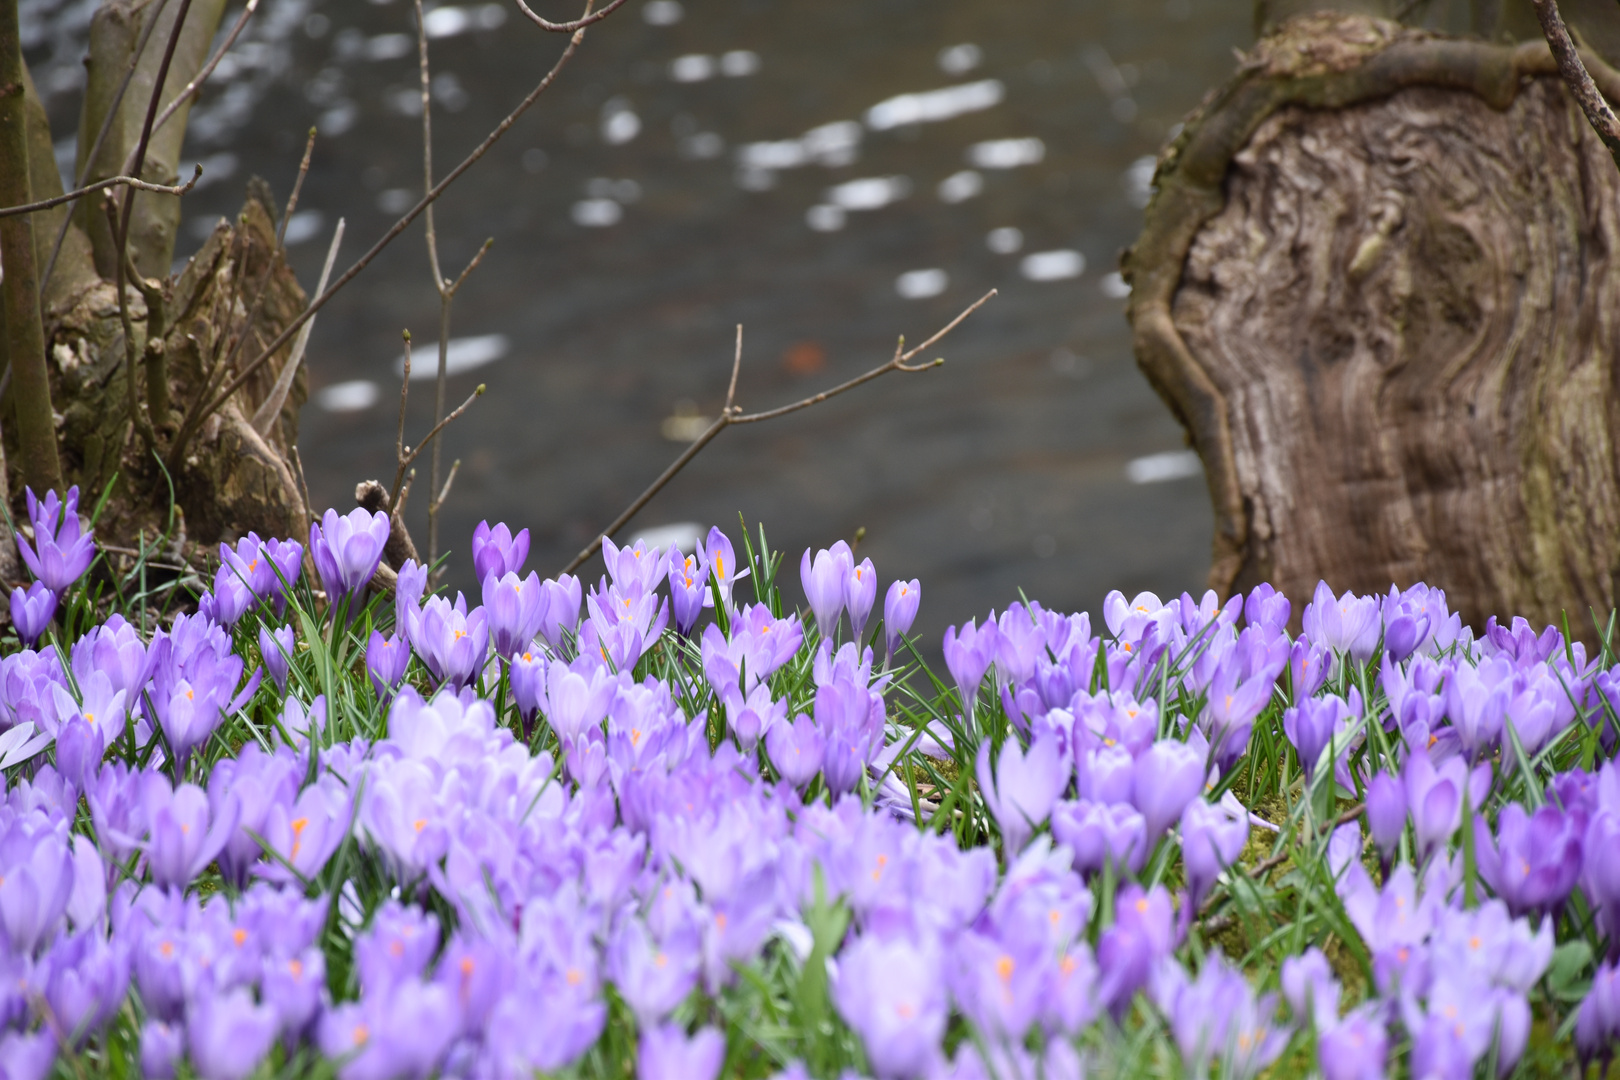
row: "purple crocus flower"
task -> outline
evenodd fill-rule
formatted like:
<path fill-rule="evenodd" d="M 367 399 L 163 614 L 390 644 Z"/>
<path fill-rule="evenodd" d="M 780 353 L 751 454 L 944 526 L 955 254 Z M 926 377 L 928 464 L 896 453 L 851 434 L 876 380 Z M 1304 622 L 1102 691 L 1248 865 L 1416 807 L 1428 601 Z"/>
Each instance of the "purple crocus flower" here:
<path fill-rule="evenodd" d="M 1613 1043 L 1620 1035 L 1620 966 L 1613 962 L 1605 962 L 1596 969 L 1589 992 L 1580 1005 L 1574 1035 L 1583 1070 L 1595 1059 L 1605 1061 L 1609 1060 Z"/>
<path fill-rule="evenodd" d="M 1262 627 L 1273 634 L 1279 633 L 1286 628 L 1291 611 L 1291 603 L 1286 596 L 1278 592 L 1268 583 L 1262 583 L 1251 590 L 1244 604 L 1244 617 L 1247 625 Z"/>
<path fill-rule="evenodd" d="M 1294 703 L 1301 703 L 1313 697 L 1326 682 L 1333 662 L 1333 656 L 1330 650 L 1303 637 L 1294 641 L 1290 651 L 1289 666 Z"/>
<path fill-rule="evenodd" d="M 1400 780 L 1392 774 L 1380 772 L 1369 783 L 1366 790 L 1365 809 L 1369 830 L 1378 849 L 1386 877 L 1406 825 L 1407 815 L 1406 791 Z"/>
<path fill-rule="evenodd" d="M 467 612 L 464 598 L 459 593 L 454 604 L 442 596 L 429 597 L 423 608 L 419 624 L 420 632 L 411 638 L 411 645 L 435 682 L 458 690 L 470 683 L 482 673 L 489 651 L 489 634 L 486 608 L 479 607 Z"/>
<path fill-rule="evenodd" d="M 327 1011 L 318 1022 L 318 1045 L 328 1058 L 346 1060 L 337 1073 L 341 1080 L 425 1080 L 436 1073 L 455 1035 L 455 1026 L 445 1021 L 454 1015 L 454 1006 L 449 989 L 409 978 L 386 992 L 363 994 L 359 1003 L 347 1003 Z"/>
<path fill-rule="evenodd" d="M 1302 618 L 1303 634 L 1313 642 L 1340 654 L 1348 654 L 1361 663 L 1367 663 L 1376 648 L 1381 628 L 1381 619 L 1378 598 L 1374 596 L 1358 596 L 1351 590 L 1336 599 L 1325 581 L 1319 581 L 1311 603 L 1306 606 Z"/>
<path fill-rule="evenodd" d="M 1206 707 L 1200 719 L 1207 727 L 1217 767 L 1224 771 L 1231 768 L 1247 749 L 1255 720 L 1270 700 L 1274 680 L 1266 673 L 1239 681 L 1241 673 L 1236 663 L 1224 663 L 1216 672 L 1210 685 Z"/>
<path fill-rule="evenodd" d="M 920 586 L 917 580 L 907 581 L 894 581 L 886 593 L 884 607 L 884 626 L 888 661 L 892 664 L 894 656 L 914 622 L 920 602 Z"/>
<path fill-rule="evenodd" d="M 56 740 L 56 763 L 59 773 L 78 791 L 84 791 L 95 776 L 105 755 L 106 746 L 100 726 L 76 715 L 61 725 Z"/>
<path fill-rule="evenodd" d="M 1318 1063 L 1324 1080 L 1383 1080 L 1386 1074 L 1389 1037 L 1378 1003 L 1369 1003 L 1353 1010 L 1338 1023 L 1317 1033 Z"/>
<path fill-rule="evenodd" d="M 943 640 L 944 657 L 955 682 L 966 717 L 971 725 L 980 686 L 996 655 L 999 638 L 999 629 L 991 616 L 982 627 L 968 620 L 959 631 L 953 626 L 946 629 Z"/>
<path fill-rule="evenodd" d="M 149 673 L 145 669 L 148 649 L 134 627 L 120 615 L 114 614 L 103 624 L 90 630 L 71 647 L 71 666 L 75 678 L 82 688 L 94 673 L 102 673 L 108 678 L 112 691 L 126 691 L 126 700 L 132 704 Z"/>
<path fill-rule="evenodd" d="M 1494 750 L 1502 736 L 1508 703 L 1512 693 L 1513 667 L 1506 658 L 1498 657 L 1483 662 L 1476 669 L 1465 662 L 1456 663 L 1446 680 L 1443 696 L 1445 710 L 1463 752 L 1471 764 Z"/>
<path fill-rule="evenodd" d="M 15 818 L 0 836 L 0 926 L 11 948 L 26 956 L 32 954 L 48 942 L 54 934 L 71 897 L 74 879 L 74 866 L 71 852 L 64 836 L 38 816 Z"/>
<path fill-rule="evenodd" d="M 1210 803 L 1196 797 L 1188 804 L 1181 817 L 1180 824 L 1183 863 L 1188 889 L 1187 913 L 1189 917 L 1199 906 L 1221 872 L 1235 863 L 1246 845 L 1249 829 L 1246 813 L 1222 803 Z"/>
<path fill-rule="evenodd" d="M 833 991 L 834 1004 L 846 1023 L 860 1035 L 875 1074 L 884 1080 L 925 1076 L 937 1061 L 949 1011 L 938 948 L 915 945 L 901 936 L 889 940 L 868 932 L 842 950 Z"/>
<path fill-rule="evenodd" d="M 411 657 L 410 648 L 400 635 L 389 637 L 374 629 L 367 643 L 365 658 L 366 671 L 380 701 L 385 703 L 390 700 L 403 679 Z"/>
<path fill-rule="evenodd" d="M 326 988 L 325 954 L 317 947 L 309 947 L 293 956 L 273 955 L 265 957 L 259 984 L 262 1001 L 275 1013 L 279 1033 L 289 1041 L 296 1042 L 307 1034 L 320 1012 Z"/>
<path fill-rule="evenodd" d="M 665 1024 L 646 1028 L 641 1035 L 636 1071 L 637 1080 L 716 1080 L 723 1064 L 725 1055 L 725 1041 L 719 1030 L 711 1026 L 703 1027 L 689 1037 L 679 1025 Z"/>
<path fill-rule="evenodd" d="M 1360 716 L 1363 707 L 1359 692 L 1352 687 L 1348 701 L 1335 695 L 1327 695 L 1302 701 L 1296 706 L 1285 711 L 1283 721 L 1284 734 L 1295 748 L 1307 785 L 1312 782 L 1322 754 L 1332 744 L 1336 757 L 1349 751 L 1347 732 L 1351 722 Z"/>
<path fill-rule="evenodd" d="M 483 577 L 482 591 L 492 642 L 497 655 L 507 659 L 528 648 L 543 624 L 547 597 L 536 573 L 531 572 L 526 579 L 521 579 L 513 572 L 497 578 L 493 573 Z"/>
<path fill-rule="evenodd" d="M 1339 1022 L 1338 1009 L 1341 990 L 1324 955 L 1319 948 L 1312 946 L 1302 954 L 1284 959 L 1280 975 L 1280 983 L 1283 995 L 1296 1018 L 1308 1017 L 1319 1034 L 1330 1029 Z"/>
<path fill-rule="evenodd" d="M 21 587 L 13 588 L 10 599 L 11 617 L 20 639 L 26 648 L 32 648 L 39 638 L 49 626 L 57 608 L 57 596 L 40 581 L 36 581 L 25 590 Z"/>
<path fill-rule="evenodd" d="M 1134 805 L 1141 813 L 1145 824 L 1147 845 L 1151 848 L 1199 794 L 1204 784 L 1204 758 L 1191 745 L 1173 739 L 1155 741 L 1137 760 L 1132 788 Z"/>
<path fill-rule="evenodd" d="M 30 488 L 25 489 L 28 511 L 34 532 L 33 543 L 20 534 L 16 537 L 20 554 L 33 575 L 58 598 L 87 571 L 96 554 L 92 533 L 81 531 L 78 513 L 79 490 L 76 485 L 69 489 L 64 503 L 53 490 L 41 502 Z"/>
<path fill-rule="evenodd" d="M 226 628 L 233 627 L 254 604 L 255 596 L 248 584 L 238 576 L 237 570 L 228 565 L 223 565 L 217 570 L 213 593 L 203 597 L 198 608 L 211 620 Z"/>
<path fill-rule="evenodd" d="M 1567 812 L 1546 804 L 1530 814 L 1517 802 L 1506 802 L 1499 813 L 1497 838 L 1493 844 L 1488 826 L 1481 816 L 1476 822 L 1474 834 L 1478 873 L 1516 916 L 1532 912 L 1556 914 L 1563 907 L 1582 870 L 1586 815 L 1579 809 Z"/>
<path fill-rule="evenodd" d="M 176 1066 L 183 1052 L 184 1030 L 177 1024 L 173 1024 L 157 1018 L 149 1018 L 142 1026 L 140 1036 L 140 1057 L 141 1073 L 144 1080 L 172 1080 L 176 1072 Z"/>
<path fill-rule="evenodd" d="M 671 559 L 668 582 L 671 597 L 672 615 L 678 632 L 684 636 L 690 636 L 704 608 L 704 601 L 709 595 L 708 572 L 701 549 L 693 554 Z"/>
<path fill-rule="evenodd" d="M 822 549 L 812 558 L 810 549 L 805 549 L 801 561 L 801 582 L 821 636 L 825 640 L 832 640 L 845 606 L 848 581 L 854 571 L 853 556 L 847 544 L 840 539 L 829 549 Z"/>
<path fill-rule="evenodd" d="M 354 960 L 364 994 L 383 994 L 403 981 L 420 978 L 437 950 L 440 938 L 438 918 L 432 913 L 391 900 L 378 909 L 369 928 L 355 940 Z"/>
<path fill-rule="evenodd" d="M 1276 1059 L 1287 1045 L 1290 1033 L 1276 1024 L 1273 1017 L 1275 997 L 1268 994 L 1257 999 L 1244 975 L 1230 967 L 1219 951 L 1210 952 L 1196 979 L 1189 982 L 1179 964 L 1168 963 L 1156 974 L 1154 996 L 1161 1010 L 1166 1014 L 1184 1064 L 1192 1075 L 1204 1075 L 1211 1059 L 1222 1061 L 1224 1077 L 1251 1078 Z"/>
<path fill-rule="evenodd" d="M 1148 855 L 1145 823 L 1142 815 L 1129 805 L 1083 801 L 1058 804 L 1052 813 L 1051 826 L 1054 837 L 1072 851 L 1074 871 L 1086 875 L 1094 874 L 1110 863 L 1133 874 L 1139 872 Z"/>
<path fill-rule="evenodd" d="M 711 527 L 703 546 L 704 560 L 709 569 L 711 578 L 717 585 L 722 604 L 729 608 L 734 606 L 732 599 L 732 590 L 734 582 L 751 574 L 748 568 L 740 568 L 731 542 L 727 536 L 716 527 Z M 707 596 L 704 606 L 713 606 L 713 597 Z"/>
<path fill-rule="evenodd" d="M 539 712 L 545 693 L 545 682 L 547 662 L 543 653 L 536 651 L 526 651 L 513 656 L 508 668 L 507 677 L 512 696 L 523 724 L 524 738 L 526 742 L 532 737 L 534 721 Z"/>
<path fill-rule="evenodd" d="M 853 638 L 859 642 L 876 599 L 877 579 L 872 562 L 868 557 L 851 568 L 845 584 L 845 607 L 850 617 Z"/>
<path fill-rule="evenodd" d="M 263 664 L 276 686 L 278 694 L 285 694 L 290 671 L 291 660 L 296 646 L 296 633 L 291 625 L 278 626 L 273 630 L 261 624 L 258 633 L 258 643 Z"/>
<path fill-rule="evenodd" d="M 621 995 L 642 1024 L 652 1024 L 662 1020 L 682 1002 L 696 985 L 700 969 L 700 938 L 689 923 L 681 923 L 657 938 L 639 918 L 626 918 L 614 935 L 606 952 L 609 972 Z"/>
<path fill-rule="evenodd" d="M 981 744 L 976 760 L 976 772 L 982 794 L 1001 832 L 1005 851 L 1009 860 L 1021 850 L 1035 829 L 1046 821 L 1056 800 L 1068 783 L 1067 771 L 1055 736 L 1047 734 L 1036 738 L 1024 752 L 1014 739 L 1009 738 L 1003 745 L 993 774 L 990 759 L 991 745 L 988 740 Z"/>
<path fill-rule="evenodd" d="M 328 509 L 320 521 L 310 525 L 310 552 L 330 603 L 335 607 L 341 600 L 357 598 L 373 577 L 380 563 L 390 532 L 389 515 L 381 510 L 373 514 L 362 508 L 357 508 L 341 518 L 335 509 Z"/>
<path fill-rule="evenodd" d="M 160 886 L 184 889 L 219 854 L 237 826 L 240 809 L 235 799 L 224 801 L 217 814 L 211 813 L 207 796 L 201 788 L 186 782 L 173 790 L 161 775 L 152 774 L 146 779 L 143 795 L 149 832 L 148 867 L 153 881 Z"/>
<path fill-rule="evenodd" d="M 1074 752 L 1077 790 L 1081 798 L 1101 803 L 1130 803 L 1133 795 L 1135 762 L 1128 748 L 1105 736 L 1101 745 L 1077 750 Z"/>
<path fill-rule="evenodd" d="M 986 1038 L 1016 1042 L 1022 1040 L 1047 1003 L 1050 982 L 1055 974 L 1050 942 L 1041 936 L 1013 931 L 996 934 L 968 931 L 954 941 L 947 974 L 952 993 L 962 1012 Z"/>
<path fill-rule="evenodd" d="M 773 725 L 765 734 L 766 750 L 772 764 L 778 774 L 792 786 L 802 790 L 822 768 L 826 744 L 824 739 L 811 716 L 802 713 L 791 723 L 784 722 Z"/>
<path fill-rule="evenodd" d="M 520 573 L 530 549 L 530 534 L 527 528 L 521 530 L 514 536 L 504 521 L 491 528 L 486 520 L 481 520 L 474 531 L 471 542 L 471 550 L 476 576 L 480 583 L 492 575 L 499 577 Z"/>
<path fill-rule="evenodd" d="M 1462 758 L 1453 757 L 1436 766 L 1425 752 L 1412 752 L 1408 758 L 1403 773 L 1408 808 L 1411 815 L 1419 863 L 1426 862 L 1429 856 L 1447 844 L 1460 825 L 1464 796 L 1468 796 L 1470 806 L 1480 806 L 1487 794 L 1491 776 L 1489 763 L 1483 763 L 1470 774 Z"/>
<path fill-rule="evenodd" d="M 1176 945 L 1172 899 L 1162 885 L 1146 892 L 1132 882 L 1121 888 L 1116 899 L 1114 924 L 1103 932 L 1098 944 L 1097 963 L 1101 976 L 1098 986 L 1098 995 L 1117 1022 L 1124 1017 L 1137 991 L 1146 986 L 1155 970 Z"/>
<path fill-rule="evenodd" d="M 121 1006 L 127 994 L 130 976 L 130 962 L 127 945 L 120 939 L 108 940 L 98 928 L 83 931 L 60 940 L 44 960 L 45 998 L 49 1005 L 52 1023 L 63 1045 L 77 1049 L 103 1028 Z"/>
<path fill-rule="evenodd" d="M 583 598 L 582 586 L 579 580 L 571 575 L 563 574 L 554 579 L 548 579 L 541 583 L 546 596 L 540 634 L 555 651 L 561 652 L 565 642 L 565 635 L 573 633 L 578 624 Z"/>
<path fill-rule="evenodd" d="M 249 989 L 238 987 L 227 991 L 198 994 L 190 1005 L 191 1021 L 188 1025 L 189 1059 L 202 1080 L 244 1080 L 269 1051 L 278 1027 L 276 1014 L 270 1006 L 256 1004 Z"/>

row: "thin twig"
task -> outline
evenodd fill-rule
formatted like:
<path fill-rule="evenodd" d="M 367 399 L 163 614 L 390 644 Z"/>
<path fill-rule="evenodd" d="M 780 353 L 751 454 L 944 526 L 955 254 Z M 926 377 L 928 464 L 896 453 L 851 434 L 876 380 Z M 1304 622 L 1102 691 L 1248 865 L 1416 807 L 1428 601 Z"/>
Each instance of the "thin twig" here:
<path fill-rule="evenodd" d="M 224 56 L 232 47 L 258 6 L 259 0 L 248 0 L 247 4 L 225 39 L 202 69 L 164 109 L 157 118 L 154 130 L 158 130 L 191 98 L 195 97 L 209 78 Z"/>
<path fill-rule="evenodd" d="M 117 264 L 115 280 L 120 321 L 124 340 L 128 431 L 139 433 L 149 453 L 156 445 L 156 437 L 149 418 L 142 413 L 139 407 L 136 380 L 137 352 L 134 339 L 133 323 L 129 312 L 127 291 L 125 287 L 126 263 L 133 265 L 123 245 L 119 244 L 115 249 Z M 119 232 L 118 210 L 115 201 L 106 198 L 103 203 L 110 230 L 116 239 Z"/>
<path fill-rule="evenodd" d="M 203 171 L 201 165 L 196 165 L 193 179 L 183 184 L 170 186 L 150 183 L 133 176 L 115 176 L 55 197 L 18 206 L 0 208 L 0 217 L 33 213 L 65 203 L 74 201 L 86 195 L 105 188 L 122 185 L 145 191 L 179 196 L 188 193 L 202 176 Z"/>
<path fill-rule="evenodd" d="M 536 25 L 547 32 L 562 33 L 576 32 L 594 23 L 605 19 L 621 6 L 627 0 L 613 0 L 600 11 L 569 22 L 558 23 L 547 20 L 533 12 L 523 0 L 515 0 L 519 9 Z"/>
<path fill-rule="evenodd" d="M 601 549 L 603 539 L 610 538 L 632 518 L 677 474 L 724 429 L 735 424 L 759 422 L 792 413 L 827 400 L 891 371 L 914 373 L 929 370 L 939 365 L 943 359 L 916 365 L 908 363 L 912 358 L 941 339 L 997 293 L 993 288 L 920 345 L 909 351 L 903 351 L 903 337 L 894 355 L 888 362 L 842 384 L 787 406 L 752 414 L 743 414 L 733 403 L 741 356 L 741 326 L 738 327 L 737 347 L 726 405 L 719 416 L 613 522 L 579 552 L 562 572 L 571 574 Z"/>
<path fill-rule="evenodd" d="M 406 451 L 402 465 L 409 466 L 426 446 L 446 427 L 461 416 L 474 401 L 486 391 L 486 384 L 479 384 L 472 394 L 459 406 L 432 428 L 419 445 Z"/>
<path fill-rule="evenodd" d="M 461 459 L 455 459 L 452 464 L 443 486 L 434 502 L 436 507 L 441 506 L 447 499 L 461 463 Z"/>
<path fill-rule="evenodd" d="M 482 158 L 552 84 L 562 69 L 576 52 L 584 33 L 582 29 L 576 32 L 559 58 L 538 85 L 487 135 L 483 141 L 412 208 L 408 211 L 363 255 L 281 332 L 253 361 L 246 365 L 226 391 L 226 396 L 241 385 L 287 341 L 307 319 L 311 318 L 340 290 L 356 277 L 464 172 Z"/>
<path fill-rule="evenodd" d="M 313 149 L 318 129 L 312 126 L 309 130 L 306 141 L 306 146 L 295 181 L 276 233 L 276 245 L 278 250 L 284 249 L 284 237 L 288 222 L 295 211 L 311 162 Z"/>
<path fill-rule="evenodd" d="M 409 384 L 411 376 L 411 335 L 408 329 L 403 332 L 404 356 L 399 414 L 396 436 L 396 475 L 391 486 L 389 499 L 391 507 L 398 502 L 407 466 L 405 460 L 406 449 L 403 439 L 405 427 Z"/>
<path fill-rule="evenodd" d="M 448 287 L 448 291 L 452 294 L 456 293 L 470 275 L 481 263 L 494 244 L 494 237 L 489 237 L 472 259 L 454 281 Z"/>
<path fill-rule="evenodd" d="M 161 94 L 191 5 L 192 0 L 180 0 L 180 5 L 159 65 L 139 140 L 124 169 L 120 170 L 123 175 L 138 176 L 143 168 L 161 98 Z M 122 201 L 121 223 L 114 239 L 119 276 L 122 277 L 122 259 L 127 243 L 136 191 L 129 187 Z M 122 280 L 117 283 L 121 293 Z"/>
<path fill-rule="evenodd" d="M 1618 165 L 1620 165 L 1620 121 L 1598 90 L 1579 53 L 1559 12 L 1556 0 L 1531 0 L 1544 35 L 1566 86 L 1593 129 Z"/>
<path fill-rule="evenodd" d="M 304 324 L 294 342 L 292 352 L 269 393 L 252 418 L 251 425 L 261 435 L 268 434 L 271 424 L 282 409 L 304 355 L 314 323 L 313 318 Z M 316 289 L 317 294 L 325 288 L 345 231 L 345 219 L 340 218 L 336 226 Z"/>

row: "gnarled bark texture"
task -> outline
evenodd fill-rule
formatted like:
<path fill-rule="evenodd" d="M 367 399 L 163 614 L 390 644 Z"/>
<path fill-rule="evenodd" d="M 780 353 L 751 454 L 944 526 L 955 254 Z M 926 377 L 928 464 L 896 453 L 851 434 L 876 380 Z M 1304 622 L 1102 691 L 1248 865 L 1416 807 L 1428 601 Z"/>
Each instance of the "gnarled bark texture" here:
<path fill-rule="evenodd" d="M 1499 46 L 1449 39 L 1360 16 L 1316 15 L 1294 20 L 1260 43 L 1233 81 L 1210 98 L 1162 160 L 1144 234 L 1127 259 L 1136 352 L 1144 372 L 1182 421 L 1204 461 L 1218 521 L 1211 584 L 1224 594 L 1266 580 L 1302 600 L 1322 577 L 1337 589 L 1375 590 L 1422 580 L 1445 589 L 1454 608 L 1476 626 L 1492 613 L 1555 622 L 1566 609 L 1573 629 L 1591 639 L 1588 606 L 1604 616 L 1615 604 L 1620 555 L 1620 174 L 1555 75 L 1545 45 Z M 1620 76 L 1590 54 L 1585 60 L 1612 101 Z"/>

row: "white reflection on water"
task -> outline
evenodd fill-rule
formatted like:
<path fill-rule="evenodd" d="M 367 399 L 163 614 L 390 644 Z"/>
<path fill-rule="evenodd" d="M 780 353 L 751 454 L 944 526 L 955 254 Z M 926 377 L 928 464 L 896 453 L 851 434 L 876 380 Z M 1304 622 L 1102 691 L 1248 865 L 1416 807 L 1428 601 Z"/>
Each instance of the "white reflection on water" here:
<path fill-rule="evenodd" d="M 576 224 L 586 227 L 604 227 L 616 224 L 622 219 L 623 209 L 617 201 L 607 198 L 589 198 L 574 203 L 571 210 L 571 216 Z"/>
<path fill-rule="evenodd" d="M 1028 254 L 1020 261 L 1020 272 L 1026 279 L 1039 282 L 1071 279 L 1080 276 L 1085 268 L 1085 259 L 1081 253 L 1072 249 L 1059 249 Z"/>
<path fill-rule="evenodd" d="M 947 74 L 954 76 L 962 75 L 975 68 L 981 63 L 984 54 L 978 45 L 971 43 L 964 43 L 942 48 L 937 57 L 937 63 L 941 70 Z"/>
<path fill-rule="evenodd" d="M 1158 453 L 1136 458 L 1127 463 L 1126 476 L 1134 484 L 1150 484 L 1194 477 L 1202 474 L 1202 465 L 1198 454 L 1191 450 L 1179 450 Z"/>
<path fill-rule="evenodd" d="M 1022 248 L 1024 241 L 1024 236 L 1021 230 L 1015 227 L 1007 226 L 990 230 L 986 236 L 986 246 L 992 252 L 998 254 L 1013 254 Z"/>
<path fill-rule="evenodd" d="M 676 0 L 650 0 L 642 8 L 643 19 L 650 25 L 659 26 L 667 26 L 677 24 L 684 16 L 684 7 Z"/>
<path fill-rule="evenodd" d="M 938 195 L 941 200 L 949 204 L 959 203 L 982 193 L 984 184 L 982 175 L 975 170 L 961 170 L 945 178 L 938 186 Z"/>
<path fill-rule="evenodd" d="M 821 232 L 833 232 L 842 229 L 846 222 L 847 214 L 843 207 L 830 204 L 818 204 L 810 208 L 806 213 L 806 222 L 811 229 Z"/>
<path fill-rule="evenodd" d="M 903 94 L 886 100 L 868 109 L 864 119 L 867 127 L 875 131 L 887 130 L 909 124 L 943 121 L 971 112 L 985 110 L 1001 103 L 1005 95 L 1005 88 L 999 80 L 989 79 L 926 92 Z"/>
<path fill-rule="evenodd" d="M 476 369 L 503 358 L 509 350 L 510 342 L 505 334 L 490 334 L 450 339 L 446 352 L 445 369 L 448 377 Z M 416 381 L 436 378 L 438 371 L 438 342 L 430 342 L 419 344 L 413 342 L 411 352 L 412 367 L 411 380 Z M 396 376 L 404 376 L 404 358 L 400 355 L 393 364 Z"/>
<path fill-rule="evenodd" d="M 675 81 L 681 83 L 694 83 L 708 80 L 716 74 L 718 66 L 714 58 L 706 54 L 687 54 L 675 58 L 670 64 L 670 77 Z"/>
<path fill-rule="evenodd" d="M 857 211 L 878 209 L 904 198 L 912 191 L 911 181 L 905 176 L 888 176 L 856 179 L 829 188 L 824 195 L 827 202 L 844 209 Z"/>
<path fill-rule="evenodd" d="M 381 394 L 376 382 L 362 379 L 337 383 L 321 389 L 315 395 L 316 404 L 324 411 L 338 413 L 362 411 L 374 405 Z"/>
<path fill-rule="evenodd" d="M 925 299 L 937 296 L 944 292 L 949 283 L 949 276 L 943 268 L 926 268 L 908 271 L 899 275 L 895 283 L 896 292 L 904 299 Z"/>
<path fill-rule="evenodd" d="M 1041 139 L 1034 137 L 1024 137 L 984 141 L 971 146 L 967 154 L 968 160 L 976 167 L 990 169 L 1007 169 L 1039 163 L 1045 158 L 1045 145 Z"/>

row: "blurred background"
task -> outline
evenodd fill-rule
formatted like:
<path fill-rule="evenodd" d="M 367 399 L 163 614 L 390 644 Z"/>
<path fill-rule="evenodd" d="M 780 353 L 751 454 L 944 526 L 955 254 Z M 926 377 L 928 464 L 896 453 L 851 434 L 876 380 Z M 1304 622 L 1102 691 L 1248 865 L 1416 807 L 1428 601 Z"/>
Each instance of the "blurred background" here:
<path fill-rule="evenodd" d="M 1212 518 L 1199 464 L 1132 361 L 1117 254 L 1136 236 L 1157 150 L 1252 39 L 1248 0 L 1029 0 L 1012 6 L 960 0 L 634 0 L 592 31 L 556 85 L 436 206 L 443 269 L 453 277 L 489 236 L 496 245 L 455 301 L 447 397 L 453 406 L 482 381 L 490 389 L 446 435 L 445 462 L 462 461 L 440 530 L 452 588 L 475 590 L 466 540 L 480 518 L 531 530 L 531 568 L 554 575 L 719 412 L 729 374 L 735 324 L 745 324 L 739 404 L 751 411 L 788 403 L 886 361 L 899 334 L 919 342 L 992 286 L 1001 294 L 930 353 L 948 363 L 923 375 L 896 374 L 791 418 L 725 432 L 620 535 L 687 544 L 714 523 L 738 538 L 738 514 L 788 554 L 783 583 L 798 598 L 798 552 L 856 534 L 881 576 L 921 579 L 923 636 L 1026 595 L 1054 608 L 1097 612 L 1107 590 L 1202 591 Z M 312 290 L 337 219 L 347 220 L 341 270 L 423 192 L 414 12 L 406 0 L 264 0 L 191 118 L 187 152 L 207 173 L 186 204 L 178 252 L 191 253 L 256 173 L 286 199 L 309 126 L 321 133 L 287 244 L 300 280 Z M 309 347 L 311 398 L 302 415 L 301 451 L 315 507 L 350 508 L 356 480 L 392 477 L 402 328 L 416 340 L 407 442 L 430 427 L 439 303 L 418 224 L 321 313 Z M 501 3 L 429 6 L 437 176 L 442 176 L 537 82 L 565 45 Z M 64 172 L 73 164 L 91 0 L 22 0 L 25 53 L 50 114 Z M 424 454 L 408 515 L 419 546 L 426 546 Z M 578 14 L 556 0 L 535 7 L 555 20 Z"/>

